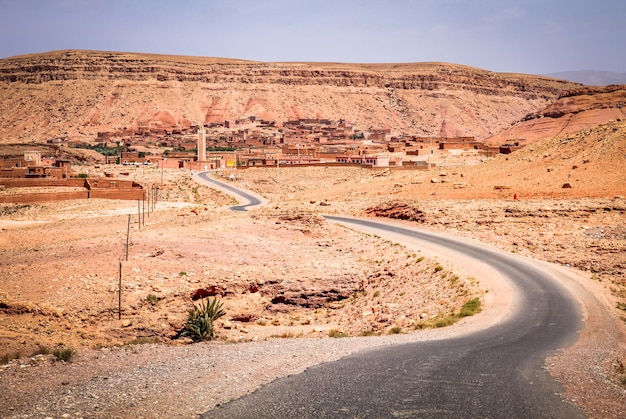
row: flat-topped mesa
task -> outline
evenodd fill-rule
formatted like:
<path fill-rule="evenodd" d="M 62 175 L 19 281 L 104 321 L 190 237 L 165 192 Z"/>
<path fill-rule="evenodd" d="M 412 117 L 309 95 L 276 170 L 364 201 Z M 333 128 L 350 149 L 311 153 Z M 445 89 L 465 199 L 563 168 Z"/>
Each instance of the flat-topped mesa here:
<path fill-rule="evenodd" d="M 254 116 L 263 120 L 281 122 L 305 118 L 347 120 L 360 129 L 387 128 L 395 135 L 471 137 L 481 140 L 505 129 L 526 116 L 541 111 L 569 92 L 583 87 L 579 84 L 539 76 L 493 72 L 462 65 L 439 63 L 372 64 L 262 62 L 215 58 L 72 50 L 11 57 L 0 61 L 0 143 L 43 142 L 59 137 L 74 141 L 94 141 L 100 132 L 113 132 L 145 129 L 176 130 L 190 127 L 192 121 L 201 121 L 205 124 L 242 120 Z"/>
<path fill-rule="evenodd" d="M 372 64 L 314 63 L 270 63 L 214 58 L 176 56 L 71 50 L 20 56 L 0 60 L 0 81 L 30 83 L 41 83 L 58 80 L 107 80 L 200 82 L 211 84 L 222 84 L 226 83 L 330 86 L 349 87 L 369 87 L 411 90 L 462 90 L 485 94 L 508 95 L 526 97 L 554 98 L 576 87 L 574 83 L 537 76 L 492 72 L 466 66 L 442 63 Z"/>

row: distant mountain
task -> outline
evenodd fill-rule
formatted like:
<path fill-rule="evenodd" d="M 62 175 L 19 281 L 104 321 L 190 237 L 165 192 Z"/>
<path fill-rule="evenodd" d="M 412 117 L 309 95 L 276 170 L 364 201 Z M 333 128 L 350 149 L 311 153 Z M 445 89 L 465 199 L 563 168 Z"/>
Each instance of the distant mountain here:
<path fill-rule="evenodd" d="M 394 135 L 403 133 L 422 136 L 472 136 L 483 139 L 510 126 L 514 122 L 544 109 L 560 97 L 581 88 L 580 84 L 542 76 L 493 72 L 465 66 L 445 63 L 371 64 L 323 63 L 269 63 L 212 58 L 69 50 L 0 59 L 0 144 L 31 142 L 40 143 L 60 137 L 73 141 L 94 141 L 99 133 L 152 132 L 163 134 L 199 123 L 207 124 L 242 120 L 251 116 L 277 122 L 305 118 L 347 120 L 360 129 L 389 128 Z"/>
<path fill-rule="evenodd" d="M 617 73 L 605 71 L 599 71 L 585 70 L 583 71 L 574 71 L 562 72 L 546 74 L 546 76 L 569 81 L 580 83 L 591 86 L 604 86 L 613 84 L 626 84 L 626 73 Z"/>

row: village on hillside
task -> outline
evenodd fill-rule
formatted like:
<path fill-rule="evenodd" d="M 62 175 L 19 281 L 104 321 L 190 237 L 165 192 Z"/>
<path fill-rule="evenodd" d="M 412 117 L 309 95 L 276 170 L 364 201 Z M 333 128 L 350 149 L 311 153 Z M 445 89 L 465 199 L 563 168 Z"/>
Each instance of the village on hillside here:
<path fill-rule="evenodd" d="M 517 146 L 508 144 L 498 147 L 488 146 L 471 137 L 422 137 L 407 135 L 393 136 L 389 128 L 371 128 L 367 130 L 360 130 L 345 120 L 334 121 L 326 119 L 301 119 L 278 123 L 251 116 L 241 120 L 179 127 L 175 129 L 149 126 L 98 133 L 92 144 L 69 141 L 63 138 L 48 140 L 48 143 L 77 148 L 90 148 L 103 153 L 102 164 L 141 165 L 155 165 L 160 168 L 181 168 L 190 170 L 243 169 L 250 167 L 304 165 L 356 165 L 370 167 L 412 168 L 425 169 L 432 166 L 429 156 L 454 150 L 472 151 L 485 156 L 492 156 L 497 153 L 510 153 Z M 0 178 L 67 178 L 71 176 L 70 162 L 41 157 L 35 152 L 24 153 L 24 159 L 14 158 L 0 160 Z"/>

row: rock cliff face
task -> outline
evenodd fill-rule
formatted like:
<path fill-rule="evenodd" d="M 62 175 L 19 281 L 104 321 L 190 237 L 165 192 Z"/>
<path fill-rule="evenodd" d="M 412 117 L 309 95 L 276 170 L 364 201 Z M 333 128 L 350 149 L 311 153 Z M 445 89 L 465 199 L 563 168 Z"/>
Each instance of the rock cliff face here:
<path fill-rule="evenodd" d="M 541 139 L 555 136 L 561 134 L 568 134 L 613 121 L 619 121 L 626 118 L 626 85 L 613 85 L 604 87 L 588 87 L 577 89 L 564 95 L 542 110 L 538 112 L 530 114 L 510 127 L 487 139 L 486 142 L 495 145 L 507 143 L 512 144 L 529 145 Z"/>
<path fill-rule="evenodd" d="M 581 85 L 538 76 L 496 73 L 465 66 L 439 63 L 390 64 L 270 63 L 210 58 L 85 51 L 57 51 L 49 53 L 20 56 L 0 60 L 0 142 L 44 141 L 59 135 L 89 140 L 98 132 L 142 126 L 183 127 L 200 122 L 214 122 L 237 119 L 253 115 L 264 119 L 280 121 L 297 118 L 347 119 L 361 128 L 391 128 L 393 133 L 409 133 L 421 135 L 465 135 L 485 138 L 530 114 L 540 111 L 559 97 Z"/>

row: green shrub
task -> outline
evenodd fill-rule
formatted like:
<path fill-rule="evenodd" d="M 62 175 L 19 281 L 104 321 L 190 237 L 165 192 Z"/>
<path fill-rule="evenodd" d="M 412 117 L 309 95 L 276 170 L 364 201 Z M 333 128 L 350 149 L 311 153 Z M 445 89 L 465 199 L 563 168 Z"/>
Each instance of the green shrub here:
<path fill-rule="evenodd" d="M 464 303 L 458 315 L 459 318 L 470 316 L 478 313 L 482 311 L 480 299 L 476 297 Z"/>
<path fill-rule="evenodd" d="M 159 299 L 156 295 L 152 294 L 148 294 L 145 299 L 150 305 L 155 306 L 158 304 L 159 300 Z"/>
<path fill-rule="evenodd" d="M 363 337 L 370 336 L 375 336 L 380 335 L 380 333 L 376 331 L 370 329 L 370 330 L 361 331 L 360 336 L 365 336 Z"/>
<path fill-rule="evenodd" d="M 390 329 L 389 328 L 388 334 L 399 334 L 403 331 L 402 330 L 399 326 L 395 326 Z"/>
<path fill-rule="evenodd" d="M 461 308 L 458 314 L 453 313 L 444 317 L 439 317 L 433 320 L 432 322 L 420 323 L 416 325 L 416 328 L 431 327 L 435 327 L 437 328 L 449 326 L 455 323 L 461 319 L 461 318 L 471 316 L 478 313 L 482 311 L 480 299 L 477 297 L 466 301 Z"/>
<path fill-rule="evenodd" d="M 437 264 L 434 269 L 436 271 L 434 272 L 439 272 L 443 270 L 444 269 L 443 266 L 442 266 L 439 264 Z"/>
<path fill-rule="evenodd" d="M 339 330 L 335 329 L 333 329 L 328 332 L 328 336 L 332 338 L 340 338 L 348 336 L 343 332 Z"/>
<path fill-rule="evenodd" d="M 62 361 L 67 362 L 71 361 L 71 360 L 76 353 L 76 350 L 73 348 L 60 348 L 53 350 L 52 353 L 55 357 L 57 361 Z"/>
<path fill-rule="evenodd" d="M 188 336 L 195 342 L 211 340 L 215 337 L 215 331 L 213 325 L 214 321 L 226 314 L 220 301 L 216 298 L 213 299 L 209 298 L 201 300 L 198 306 L 194 304 L 193 309 L 189 311 L 188 319 L 179 336 Z"/>
<path fill-rule="evenodd" d="M 453 316 L 449 316 L 435 320 L 434 325 L 434 327 L 438 328 L 445 327 L 449 326 L 455 323 L 458 319 L 456 316 L 452 315 Z"/>

